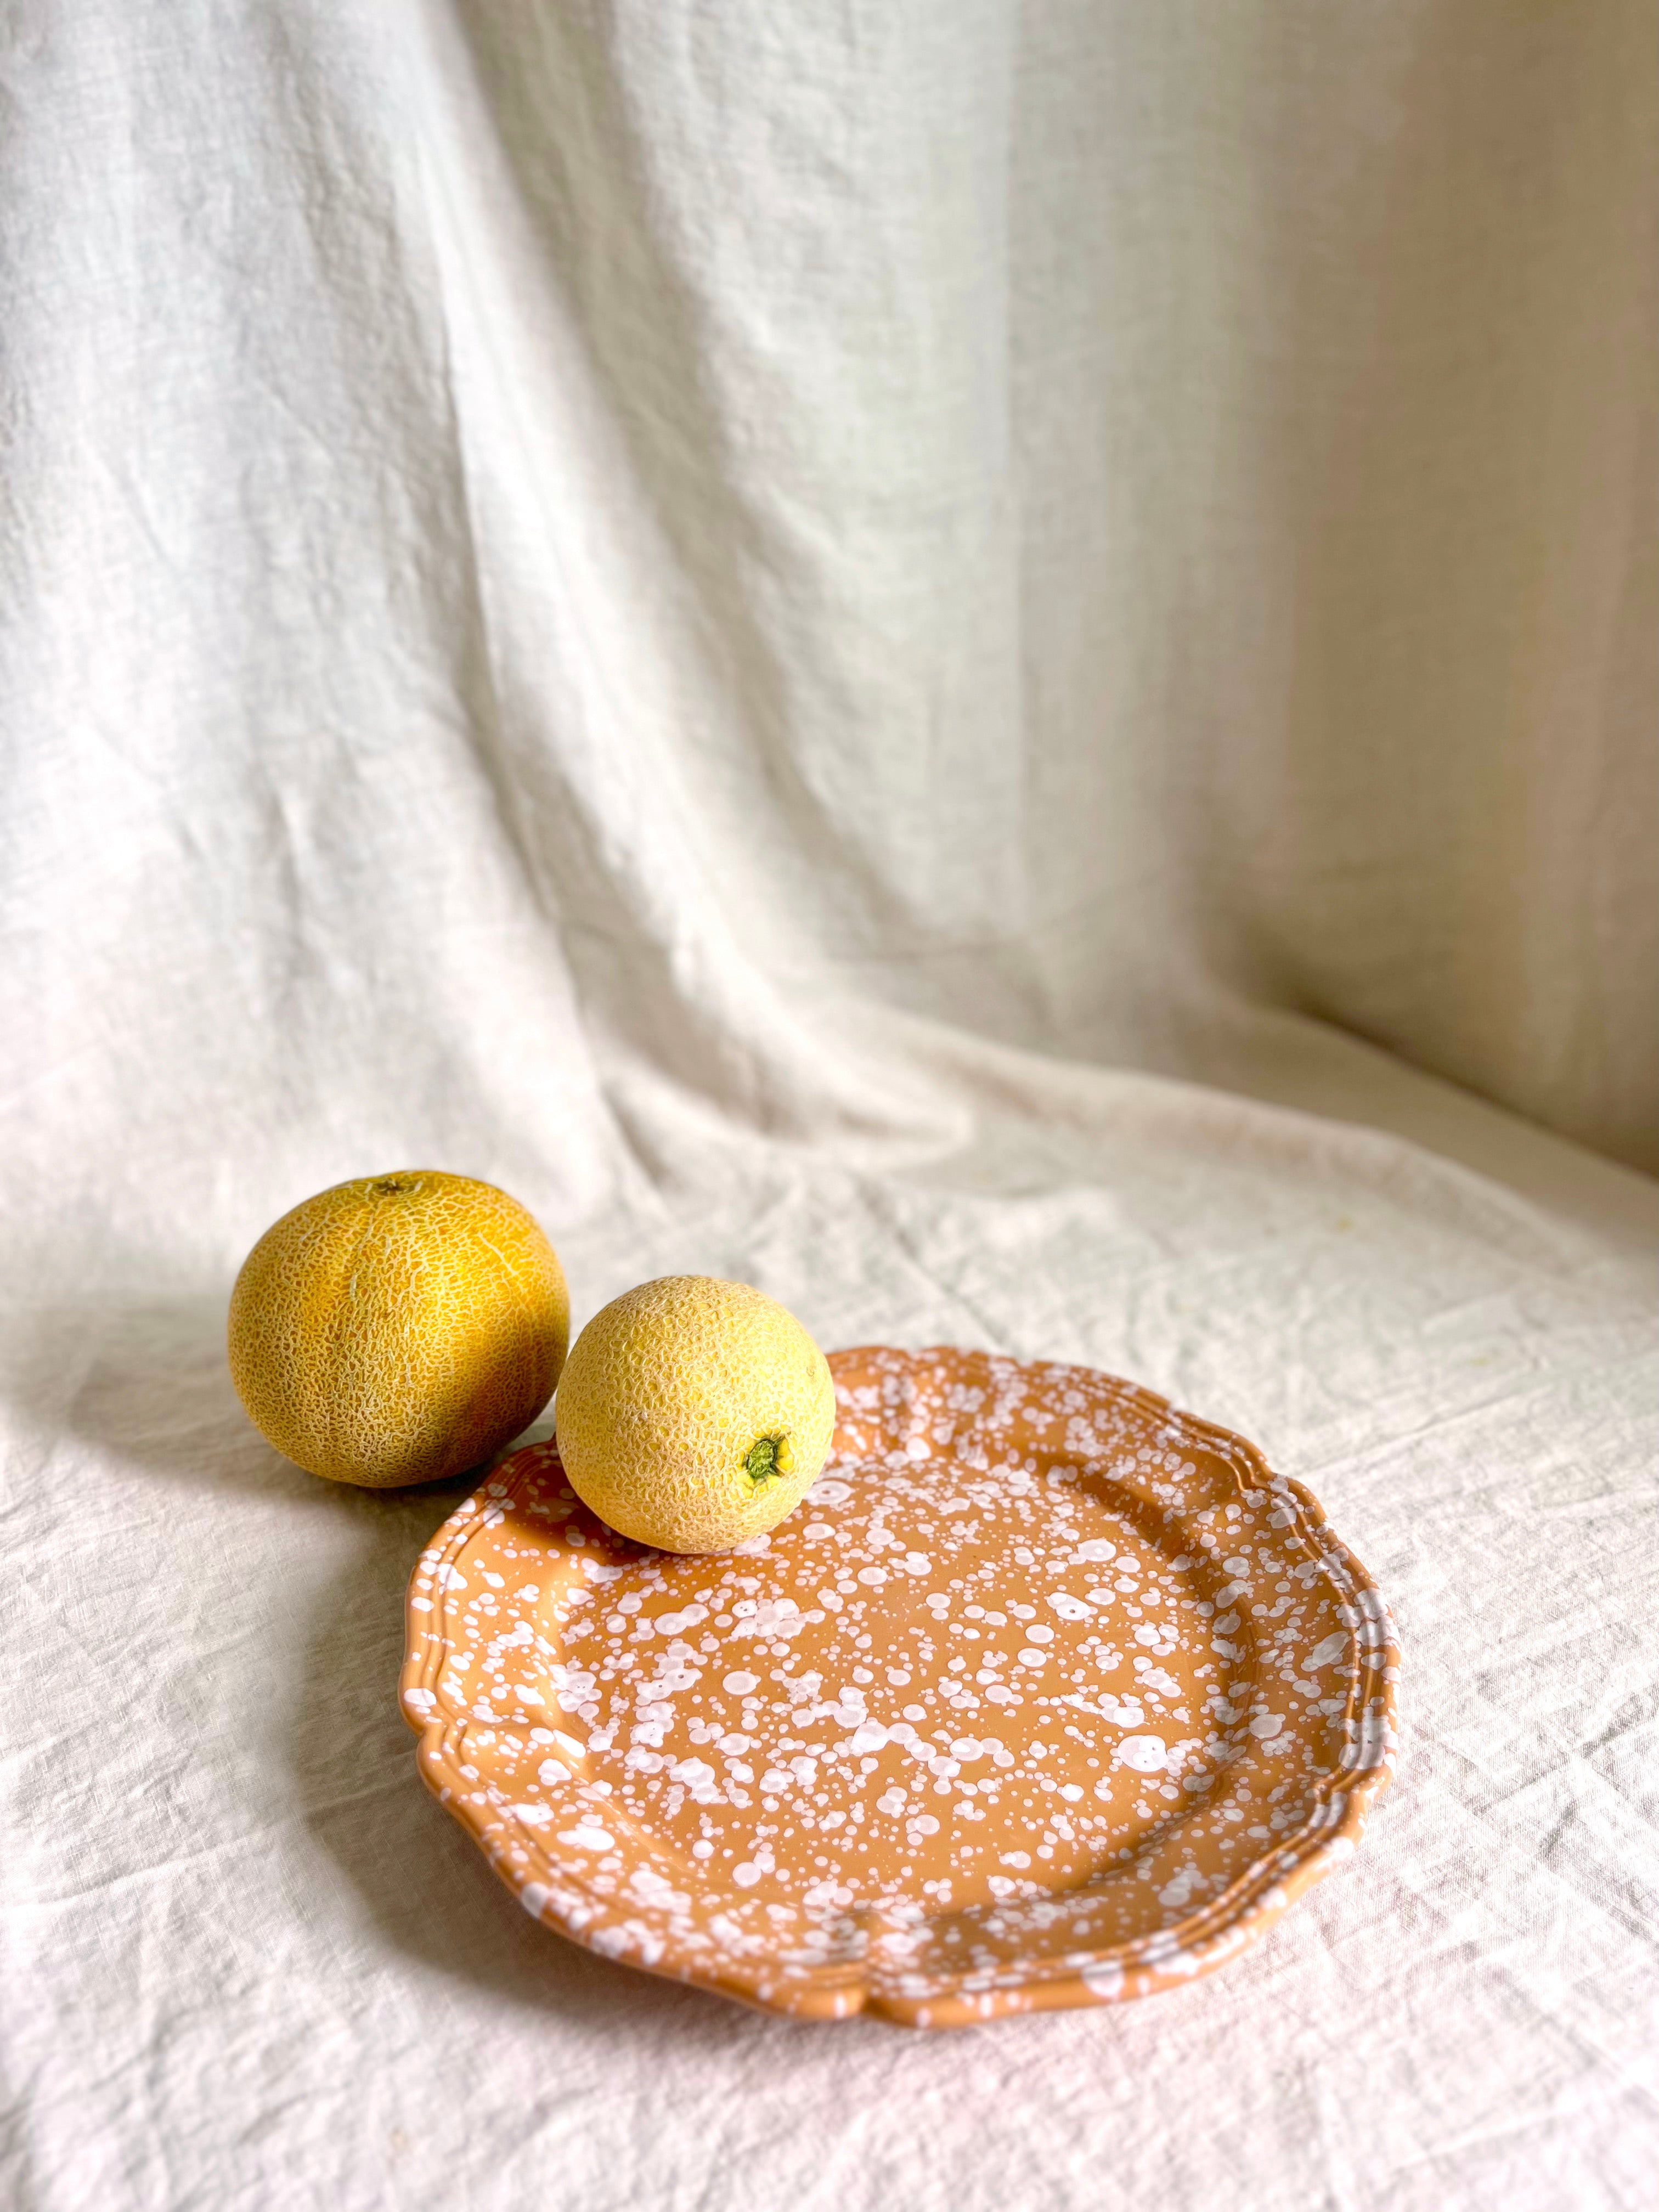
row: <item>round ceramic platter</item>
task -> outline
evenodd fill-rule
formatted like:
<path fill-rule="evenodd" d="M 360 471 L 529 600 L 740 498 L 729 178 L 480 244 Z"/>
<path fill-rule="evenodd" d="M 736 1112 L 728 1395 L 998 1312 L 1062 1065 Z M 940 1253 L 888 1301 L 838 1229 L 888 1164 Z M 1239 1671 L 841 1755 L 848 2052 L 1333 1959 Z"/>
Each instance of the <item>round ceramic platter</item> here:
<path fill-rule="evenodd" d="M 1234 1955 L 1353 1849 L 1393 1765 L 1397 1652 L 1387 1607 L 1301 1485 L 1271 1473 L 1253 1445 L 1128 1383 L 1089 1370 L 951 1350 L 858 1349 L 832 1356 L 840 1410 L 833 1458 L 800 1507 L 775 1531 L 720 1558 L 662 1554 L 616 1536 L 573 1498 L 551 1443 L 513 1454 L 439 1531 L 411 1578 L 402 1695 L 423 1777 L 538 1920 L 605 1955 L 780 2012 L 824 2021 L 868 2010 L 921 2027 L 1127 1999 L 1181 1984 Z"/>

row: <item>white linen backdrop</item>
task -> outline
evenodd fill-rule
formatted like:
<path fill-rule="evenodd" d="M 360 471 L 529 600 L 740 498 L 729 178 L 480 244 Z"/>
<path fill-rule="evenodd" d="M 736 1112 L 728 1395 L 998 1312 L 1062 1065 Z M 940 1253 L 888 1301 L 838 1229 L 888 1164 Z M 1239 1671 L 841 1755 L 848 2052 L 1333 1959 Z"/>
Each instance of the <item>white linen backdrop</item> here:
<path fill-rule="evenodd" d="M 3 742 L 5 1803 L 0 2194 L 24 2208 L 816 2209 L 1646 2207 L 1659 2148 L 1659 1360 L 1654 301 L 1659 17 L 1650 0 L 1516 6 L 1513 0 L 15 0 L 0 15 L 0 741 Z M 1404 1761 L 1358 1860 L 1225 1972 L 1175 1996 L 942 2036 L 776 2022 L 602 1961 L 534 1929 L 418 1782 L 394 1697 L 407 1571 L 465 1485 L 388 1497 L 331 1490 L 281 1462 L 241 1419 L 222 1361 L 223 1306 L 240 1255 L 277 1212 L 334 1179 L 411 1164 L 487 1176 L 533 1206 L 568 1262 L 578 1316 L 653 1273 L 730 1273 L 784 1297 L 825 1342 L 951 1340 L 1104 1365 L 1247 1432 L 1315 1492 L 1394 1601 L 1406 1652 Z"/>

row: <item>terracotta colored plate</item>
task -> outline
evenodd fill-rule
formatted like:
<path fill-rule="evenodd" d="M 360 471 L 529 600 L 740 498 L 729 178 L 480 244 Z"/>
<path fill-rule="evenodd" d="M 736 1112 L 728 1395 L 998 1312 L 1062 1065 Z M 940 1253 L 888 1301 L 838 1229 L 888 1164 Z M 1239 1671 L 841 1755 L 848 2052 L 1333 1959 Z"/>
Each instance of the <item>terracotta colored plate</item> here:
<path fill-rule="evenodd" d="M 1088 1370 L 956 1352 L 863 1348 L 832 1357 L 841 1410 L 834 1460 L 789 1520 L 731 1556 L 678 1558 L 619 1539 L 572 1498 L 551 1444 L 517 1451 L 441 1529 L 411 1579 L 402 1696 L 424 1777 L 537 1917 L 602 1954 L 779 2011 L 822 2020 L 870 2010 L 926 2027 L 1141 1996 L 1182 1983 L 1235 1954 L 1352 1849 L 1393 1765 L 1396 1646 L 1382 1597 L 1300 1485 L 1270 1473 L 1255 1447 L 1134 1386 Z"/>

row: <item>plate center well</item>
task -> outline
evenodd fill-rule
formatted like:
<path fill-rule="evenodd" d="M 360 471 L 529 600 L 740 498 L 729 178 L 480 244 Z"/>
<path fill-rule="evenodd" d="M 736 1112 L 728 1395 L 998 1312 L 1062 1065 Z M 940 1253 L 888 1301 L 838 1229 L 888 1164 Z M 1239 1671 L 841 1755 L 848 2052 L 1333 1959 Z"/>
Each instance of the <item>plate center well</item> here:
<path fill-rule="evenodd" d="M 1111 1483 L 1027 1457 L 1019 1466 L 978 1468 L 911 1446 L 909 1454 L 833 1462 L 787 1523 L 728 1558 L 681 1558 L 624 1545 L 598 1528 L 541 1593 L 538 1621 L 558 1660 L 543 1674 L 545 1705 L 582 1776 L 605 1790 L 619 1815 L 740 1890 L 809 1903 L 891 1902 L 896 1892 L 935 1912 L 1066 1888 L 1127 1868 L 1219 1788 L 1217 1749 L 1240 1717 L 1255 1676 L 1253 1647 L 1212 1560 L 1175 1549 L 1181 1537 Z"/>

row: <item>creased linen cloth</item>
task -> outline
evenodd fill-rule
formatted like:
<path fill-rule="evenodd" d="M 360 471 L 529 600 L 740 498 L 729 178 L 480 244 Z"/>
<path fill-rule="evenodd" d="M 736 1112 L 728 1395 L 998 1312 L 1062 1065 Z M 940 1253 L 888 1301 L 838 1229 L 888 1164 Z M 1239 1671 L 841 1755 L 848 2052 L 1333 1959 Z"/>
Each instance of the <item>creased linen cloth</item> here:
<path fill-rule="evenodd" d="M 5 1146 L 3 2198 L 23 2207 L 755 2208 L 1646 2206 L 1659 2148 L 1659 1520 L 1658 1156 L 1650 489 L 1654 20 L 1650 9 L 988 6 L 21 4 L 1 20 L 3 1031 L 12 1044 Z M 1358 1859 L 1226 1970 L 1178 1996 L 939 2037 L 775 2022 L 601 1961 L 533 1928 L 417 1781 L 394 1694 L 408 1569 L 465 1486 L 368 1497 L 304 1477 L 247 1427 L 224 1370 L 224 1302 L 242 1252 L 286 1206 L 336 1178 L 409 1164 L 486 1175 L 535 1209 L 567 1261 L 579 1321 L 632 1281 L 678 1269 L 740 1275 L 786 1300 L 824 1343 L 952 1341 L 1106 1366 L 1245 1432 L 1313 1490 L 1392 1599 L 1406 1651 L 1404 1759 Z"/>

